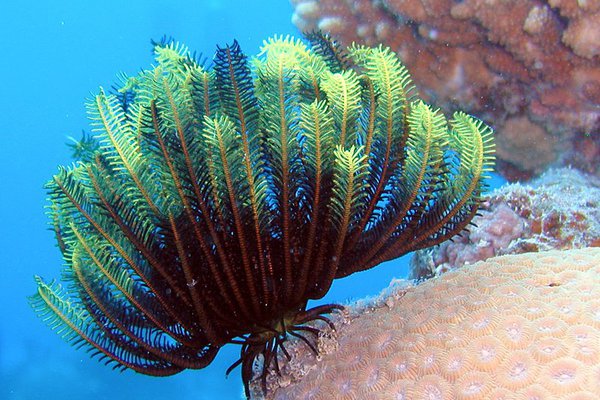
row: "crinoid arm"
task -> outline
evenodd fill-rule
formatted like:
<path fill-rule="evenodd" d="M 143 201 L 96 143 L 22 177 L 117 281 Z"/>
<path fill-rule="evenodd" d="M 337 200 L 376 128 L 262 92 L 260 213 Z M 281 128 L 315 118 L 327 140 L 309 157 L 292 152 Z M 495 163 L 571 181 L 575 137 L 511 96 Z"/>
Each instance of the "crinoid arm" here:
<path fill-rule="evenodd" d="M 36 278 L 38 291 L 30 300 L 35 311 L 64 338 L 117 367 L 155 376 L 208 365 L 222 346 L 232 343 L 241 345 L 240 359 L 229 370 L 240 365 L 247 395 L 254 372 L 264 386 L 268 370 L 280 370 L 279 361 L 289 357 L 285 342 L 294 337 L 315 352 L 318 331 L 332 325 L 328 315 L 342 307 L 327 304 L 306 310 L 308 301 L 323 298 L 334 280 L 423 247 L 433 246 L 461 232 L 476 213 L 493 159 L 492 130 L 479 120 L 458 111 L 448 122 L 442 112 L 417 99 L 409 74 L 390 48 L 354 46 L 344 49 L 322 36 L 311 36 L 309 44 L 293 38 L 276 37 L 265 41 L 260 54 L 249 60 L 237 43 L 217 48 L 211 68 L 204 67 L 186 47 L 166 39 L 155 43 L 156 66 L 124 80 L 122 87 L 109 92 L 102 90 L 87 103 L 93 134 L 74 146 L 79 162 L 60 169 L 48 184 L 50 218 L 64 262 L 64 286 Z"/>

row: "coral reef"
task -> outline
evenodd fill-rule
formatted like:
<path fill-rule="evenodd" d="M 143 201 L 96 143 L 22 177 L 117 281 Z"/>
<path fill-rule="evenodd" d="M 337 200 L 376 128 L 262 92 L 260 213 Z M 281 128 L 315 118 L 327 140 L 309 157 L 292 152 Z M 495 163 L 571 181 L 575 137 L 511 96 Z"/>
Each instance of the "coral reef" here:
<path fill-rule="evenodd" d="M 600 179 L 580 172 L 573 169 L 562 168 L 550 170 L 528 184 L 514 184 L 506 185 L 492 192 L 485 200 L 485 208 L 472 220 L 476 227 L 472 227 L 461 235 L 434 248 L 416 252 L 411 262 L 410 277 L 416 279 L 426 278 L 471 263 L 498 255 L 543 251 L 553 249 L 564 249 L 600 246 Z"/>
<path fill-rule="evenodd" d="M 64 338 L 118 369 L 131 369 L 148 375 L 163 376 L 206 367 L 225 344 L 240 345 L 240 357 L 226 372 L 239 365 L 246 392 L 256 358 L 263 359 L 263 378 L 270 368 L 278 369 L 277 357 L 290 336 L 302 339 L 315 353 L 311 340 L 320 330 L 307 324 L 314 320 L 329 322 L 327 315 L 343 307 L 325 304 L 307 310 L 308 300 L 324 297 L 334 280 L 372 267 L 407 253 L 441 243 L 462 231 L 476 214 L 494 159 L 491 129 L 481 121 L 457 111 L 450 119 L 413 96 L 410 76 L 394 52 L 384 46 L 340 48 L 323 35 L 310 35 L 308 44 L 298 39 L 278 37 L 265 41 L 261 53 L 250 62 L 237 43 L 218 48 L 211 69 L 204 68 L 185 46 L 166 40 L 155 44 L 156 66 L 126 80 L 116 93 L 99 92 L 87 106 L 95 135 L 71 146 L 81 160 L 71 167 L 61 167 L 48 184 L 51 220 L 65 263 L 66 287 L 37 278 L 37 292 L 30 300 L 37 314 Z"/>
<path fill-rule="evenodd" d="M 588 248 L 573 250 L 523 254 L 498 257 L 453 271 L 413 287 L 401 288 L 367 312 L 362 312 L 358 317 L 348 316 L 333 337 L 322 338 L 323 354 L 319 360 L 308 354 L 284 367 L 282 377 L 272 374 L 268 399 L 275 400 L 359 399 L 364 400 L 447 399 L 597 399 L 600 387 L 600 249 Z"/>
<path fill-rule="evenodd" d="M 525 178 L 542 171 L 553 162 L 562 165 L 570 164 L 594 173 L 600 172 L 600 1 L 551 0 L 547 2 L 532 0 L 514 1 L 446 0 L 292 0 L 295 10 L 292 21 L 302 30 L 318 29 L 329 32 L 343 43 L 357 42 L 370 44 L 383 43 L 395 50 L 413 74 L 418 88 L 434 102 L 444 107 L 460 106 L 495 124 L 498 135 L 499 168 L 508 179 Z"/>

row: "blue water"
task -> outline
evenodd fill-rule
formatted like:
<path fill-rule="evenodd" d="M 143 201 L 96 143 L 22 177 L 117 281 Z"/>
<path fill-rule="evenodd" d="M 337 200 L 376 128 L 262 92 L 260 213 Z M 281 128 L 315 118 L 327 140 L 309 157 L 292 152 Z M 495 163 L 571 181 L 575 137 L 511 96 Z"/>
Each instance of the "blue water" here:
<path fill-rule="evenodd" d="M 36 317 L 28 305 L 26 297 L 34 292 L 33 274 L 39 274 L 48 280 L 60 277 L 61 259 L 45 215 L 46 194 L 42 186 L 56 170 L 57 165 L 71 162 L 66 144 L 68 136 L 79 137 L 81 130 L 87 127 L 84 102 L 101 85 L 107 87 L 114 83 L 118 72 L 133 74 L 152 63 L 150 39 L 157 39 L 166 34 L 207 55 L 211 55 L 216 44 L 226 44 L 236 38 L 248 54 L 256 53 L 263 39 L 275 34 L 299 34 L 290 21 L 291 7 L 286 0 L 245 1 L 241 0 L 169 1 L 97 1 L 39 1 L 3 4 L 0 14 L 0 71 L 1 75 L 0 106 L 0 400 L 33 399 L 179 399 L 240 399 L 242 388 L 238 369 L 226 380 L 223 372 L 237 357 L 237 347 L 225 348 L 214 362 L 205 370 L 185 372 L 170 378 L 151 378 L 131 372 L 115 372 L 65 343 Z M 406 276 L 408 260 L 405 258 L 337 282 L 324 300 L 341 302 L 377 293 L 395 276 Z"/>

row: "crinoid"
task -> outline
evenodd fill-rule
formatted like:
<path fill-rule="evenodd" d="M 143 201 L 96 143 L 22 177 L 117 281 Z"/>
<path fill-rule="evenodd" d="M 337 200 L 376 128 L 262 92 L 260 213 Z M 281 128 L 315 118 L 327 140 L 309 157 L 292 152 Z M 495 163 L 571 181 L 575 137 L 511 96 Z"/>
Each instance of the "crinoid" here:
<path fill-rule="evenodd" d="M 155 43 L 156 66 L 124 81 L 123 87 L 111 94 L 102 90 L 87 104 L 97 145 L 89 142 L 77 147 L 84 156 L 73 167 L 62 167 L 49 183 L 50 215 L 65 264 L 66 287 L 37 278 L 38 290 L 32 298 L 33 308 L 61 335 L 117 367 L 152 375 L 170 375 L 188 368 L 203 368 L 212 361 L 220 347 L 230 343 L 241 344 L 240 363 L 247 396 L 256 358 L 263 360 L 258 375 L 264 381 L 269 368 L 278 369 L 278 355 L 289 356 L 284 345 L 289 335 L 304 341 L 312 349 L 320 325 L 309 322 L 331 323 L 326 315 L 342 307 L 327 304 L 306 311 L 307 300 L 322 298 L 334 280 L 418 249 L 438 244 L 463 230 L 477 211 L 485 178 L 493 163 L 491 130 L 480 121 L 457 111 L 447 126 L 444 115 L 416 98 L 408 73 L 390 49 L 355 46 L 343 50 L 319 35 L 310 37 L 309 44 L 288 37 L 267 40 L 260 54 L 250 62 L 236 44 L 217 49 L 212 68 L 203 68 L 184 46 L 171 42 Z"/>

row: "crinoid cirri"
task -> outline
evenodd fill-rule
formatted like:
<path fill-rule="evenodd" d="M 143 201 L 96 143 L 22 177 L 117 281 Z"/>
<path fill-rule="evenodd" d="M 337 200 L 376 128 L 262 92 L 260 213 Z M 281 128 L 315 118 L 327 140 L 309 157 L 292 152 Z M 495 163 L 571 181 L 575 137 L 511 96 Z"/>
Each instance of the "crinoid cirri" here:
<path fill-rule="evenodd" d="M 301 339 L 312 351 L 321 326 L 332 325 L 327 315 L 341 306 L 323 305 L 307 310 L 307 301 L 324 297 L 333 281 L 412 251 L 434 245 L 460 233 L 477 211 L 487 172 L 493 167 L 492 130 L 480 121 L 458 111 L 448 122 L 442 113 L 417 99 L 407 71 L 389 48 L 353 46 L 345 50 L 321 35 L 311 35 L 306 42 L 287 37 L 267 40 L 260 54 L 250 61 L 236 43 L 217 49 L 211 68 L 205 68 L 185 47 L 169 40 L 154 44 L 156 66 L 124 80 L 122 87 L 111 92 L 102 90 L 87 104 L 94 135 L 77 146 L 79 161 L 71 167 L 61 167 L 48 184 L 51 220 L 66 266 L 64 272 L 65 287 L 36 278 L 38 289 L 31 302 L 38 314 L 64 338 L 119 368 L 160 376 L 208 366 L 220 348 L 229 343 L 242 345 L 239 361 L 247 395 L 257 359 L 256 372 L 264 384 L 269 369 L 278 370 L 278 357 L 289 356 L 284 344 L 290 336 Z"/>

